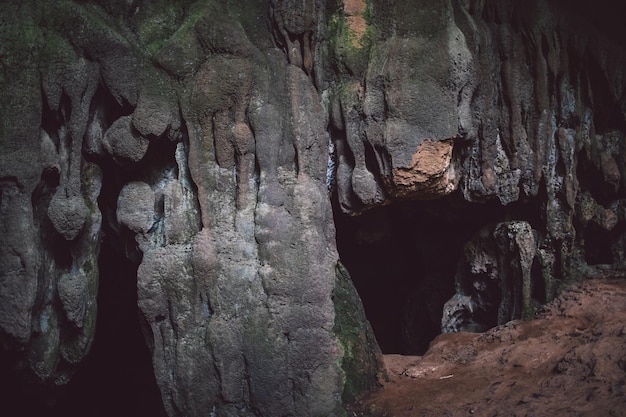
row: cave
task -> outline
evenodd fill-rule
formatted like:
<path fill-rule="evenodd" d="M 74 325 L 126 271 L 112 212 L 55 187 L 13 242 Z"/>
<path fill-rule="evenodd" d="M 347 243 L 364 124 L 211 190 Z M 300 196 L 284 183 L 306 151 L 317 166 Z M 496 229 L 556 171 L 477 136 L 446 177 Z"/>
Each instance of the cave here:
<path fill-rule="evenodd" d="M 626 230 L 623 225 L 620 224 L 610 231 L 605 230 L 595 223 L 590 223 L 585 229 L 583 235 L 585 260 L 588 265 L 612 265 L 622 257 L 615 250 L 619 248 Z"/>
<path fill-rule="evenodd" d="M 159 169 L 169 168 L 173 162 L 175 145 L 167 141 L 156 141 L 146 154 L 146 161 L 130 169 L 124 169 L 108 158 L 93 158 L 103 171 L 102 188 L 98 204 L 103 215 L 102 238 L 98 260 L 99 278 L 97 303 L 98 307 L 95 335 L 89 354 L 65 386 L 55 387 L 52 383 L 38 386 L 34 376 L 20 374 L 20 368 L 23 364 L 18 354 L 0 355 L 0 387 L 6 398 L 3 408 L 15 417 L 29 417 L 43 415 L 62 415 L 68 417 L 88 415 L 92 417 L 109 416 L 131 417 L 142 416 L 166 417 L 165 411 L 152 367 L 151 354 L 145 339 L 137 303 L 137 272 L 142 256 L 130 231 L 120 228 L 115 218 L 117 197 L 124 183 L 149 175 L 152 164 Z M 58 234 L 45 216 L 41 216 L 43 220 L 41 226 L 46 239 L 45 249 L 61 266 L 71 265 L 70 252 L 67 242 Z M 58 183 L 58 171 L 44 171 L 39 185 L 33 194 L 32 200 L 35 213 L 45 213 L 54 190 Z"/>
<path fill-rule="evenodd" d="M 400 0 L 174 2 L 73 0 L 58 2 L 3 2 L 0 37 L 4 88 L 0 184 L 0 387 L 4 396 L 3 416 L 287 416 L 504 414 L 513 408 L 517 414 L 571 415 L 594 408 L 601 415 L 618 415 L 623 408 L 626 354 L 616 310 L 626 308 L 626 282 L 613 283 L 626 275 L 625 47 L 624 24 L 608 0 L 592 3 L 579 0 L 416 2 Z M 580 294 L 590 306 L 612 310 L 569 315 Z M 368 401 L 395 384 L 401 395 Z M 543 340 L 568 343 L 544 347 Z"/>
<path fill-rule="evenodd" d="M 67 386 L 64 393 L 54 407 L 54 412 L 68 417 L 85 415 L 85 410 L 89 410 L 89 415 L 94 417 L 115 415 L 121 417 L 147 415 L 157 417 L 166 417 L 159 389 L 154 375 L 151 357 L 137 303 L 137 269 L 143 257 L 132 232 L 118 224 L 116 217 L 117 200 L 122 187 L 130 181 L 144 179 L 152 175 L 155 171 L 171 169 L 174 159 L 175 143 L 164 140 L 153 140 L 144 159 L 138 164 L 122 166 L 107 157 L 94 159 L 103 171 L 102 189 L 97 203 L 103 215 L 102 228 L 102 239 L 98 261 L 99 272 L 98 309 L 94 341 L 87 359 Z"/>
<path fill-rule="evenodd" d="M 364 309 L 382 352 L 386 354 L 423 355 L 432 340 L 440 333 L 443 305 L 455 292 L 455 273 L 465 243 L 484 226 L 508 220 L 519 219 L 528 220 L 535 228 L 540 220 L 538 205 L 519 202 L 504 207 L 496 200 L 480 203 L 471 203 L 464 200 L 459 191 L 440 199 L 421 201 L 403 201 L 371 209 L 357 216 L 351 216 L 340 211 L 338 202 L 334 201 L 334 212 L 337 235 L 337 245 L 341 261 L 347 269 L 363 303 Z"/>
<path fill-rule="evenodd" d="M 103 239 L 99 260 L 100 278 L 98 298 L 98 312 L 95 337 L 90 353 L 85 362 L 67 386 L 65 392 L 53 409 L 56 414 L 70 417 L 88 415 L 95 417 L 116 415 L 121 417 L 146 415 L 158 417 L 166 417 L 152 368 L 151 355 L 143 337 L 137 306 L 136 279 L 137 263 L 127 259 L 121 249 L 122 245 L 111 233 Z"/>
<path fill-rule="evenodd" d="M 124 185 L 133 181 L 144 181 L 154 185 L 164 175 L 176 173 L 175 153 L 177 142 L 163 138 L 152 138 L 145 156 L 137 163 L 123 160 L 114 161 L 110 156 L 85 152 L 85 158 L 99 166 L 102 172 L 102 187 L 97 203 L 102 216 L 102 236 L 98 261 L 99 279 L 97 303 L 98 309 L 94 341 L 87 358 L 58 398 L 52 409 L 55 414 L 71 417 L 84 415 L 87 409 L 90 416 L 143 416 L 166 417 L 166 413 L 153 370 L 152 355 L 146 339 L 146 324 L 142 320 L 137 301 L 137 270 L 143 258 L 133 232 L 118 223 L 117 216 L 117 199 Z M 105 127 L 109 126 L 118 118 L 129 113 L 129 108 L 119 105 L 106 89 L 101 86 L 96 93 L 91 110 L 92 117 L 101 117 Z M 162 207 L 155 207 L 157 214 L 162 214 Z"/>

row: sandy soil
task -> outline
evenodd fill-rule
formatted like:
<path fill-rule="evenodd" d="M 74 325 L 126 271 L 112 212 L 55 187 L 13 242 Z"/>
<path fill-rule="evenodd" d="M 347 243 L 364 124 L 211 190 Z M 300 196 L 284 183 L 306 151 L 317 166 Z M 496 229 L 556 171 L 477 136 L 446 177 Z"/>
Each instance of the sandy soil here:
<path fill-rule="evenodd" d="M 350 411 L 352 416 L 424 417 L 461 416 L 508 416 L 561 417 L 587 416 L 591 417 L 626 416 L 626 280 L 592 280 L 570 286 L 552 303 L 544 307 L 535 320 L 511 322 L 482 334 L 461 333 L 440 335 L 432 343 L 424 357 L 413 356 L 385 355 L 384 359 L 387 370 L 387 381 L 381 380 L 381 388 L 368 394 L 355 403 Z"/>

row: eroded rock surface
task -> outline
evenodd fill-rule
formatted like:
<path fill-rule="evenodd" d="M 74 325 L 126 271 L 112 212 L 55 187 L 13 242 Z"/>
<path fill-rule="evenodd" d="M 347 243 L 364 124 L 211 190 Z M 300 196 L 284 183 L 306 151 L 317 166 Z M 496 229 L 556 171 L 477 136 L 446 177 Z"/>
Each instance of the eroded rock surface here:
<path fill-rule="evenodd" d="M 335 59 L 345 67 L 330 103 L 331 132 L 337 156 L 335 188 L 339 209 L 350 216 L 401 200 L 440 198 L 451 193 L 461 193 L 466 201 L 482 204 L 496 199 L 504 209 L 492 222 L 489 236 L 477 237 L 467 244 L 456 274 L 457 291 L 444 310 L 444 329 L 456 330 L 455 314 L 474 317 L 457 329 L 483 330 L 516 317 L 532 316 L 533 305 L 552 299 L 561 281 L 573 275 L 593 276 L 607 269 L 623 270 L 623 258 L 618 249 L 624 219 L 618 220 L 623 197 L 621 154 L 624 126 L 623 48 L 596 33 L 580 31 L 585 6 L 576 4 L 566 10 L 559 2 L 534 2 L 529 8 L 516 3 L 452 2 L 414 6 L 373 2 L 373 16 L 368 20 L 371 42 L 352 49 L 368 56 L 364 65 L 358 54 L 346 54 L 346 42 L 337 41 Z M 526 221 L 523 232 L 509 229 Z M 597 103 L 605 103 L 609 110 L 598 112 Z M 526 213 L 518 207 L 533 201 Z"/>
<path fill-rule="evenodd" d="M 532 282 L 531 270 L 537 251 L 534 231 L 528 222 L 515 221 L 502 223 L 483 229 L 466 244 L 456 272 L 456 293 L 444 306 L 441 326 L 443 332 L 474 331 L 485 331 L 496 325 L 505 323 L 517 318 L 531 318 L 535 315 L 531 292 L 533 287 L 547 288 L 546 282 Z M 542 279 L 541 275 L 535 279 Z"/>
<path fill-rule="evenodd" d="M 538 0 L 526 5 L 512 1 L 307 1 L 107 2 L 4 2 L 0 10 L 0 84 L 5 97 L 0 104 L 0 351 L 3 367 L 52 406 L 61 386 L 65 386 L 88 355 L 95 333 L 99 275 L 100 243 L 105 239 L 136 272 L 137 306 L 165 412 L 171 416 L 341 416 L 345 400 L 372 386 L 380 369 L 380 353 L 347 272 L 340 267 L 333 216 L 352 216 L 402 201 L 456 197 L 468 204 L 498 204 L 498 219 L 467 242 L 457 270 L 457 294 L 447 309 L 449 329 L 479 330 L 532 313 L 533 303 L 551 300 L 559 283 L 573 274 L 589 276 L 625 267 L 624 211 L 625 46 L 585 22 L 578 6 L 569 10 L 560 2 Z M 537 209 L 531 214 L 511 209 L 524 203 Z M 430 257 L 426 243 L 414 246 Z"/>

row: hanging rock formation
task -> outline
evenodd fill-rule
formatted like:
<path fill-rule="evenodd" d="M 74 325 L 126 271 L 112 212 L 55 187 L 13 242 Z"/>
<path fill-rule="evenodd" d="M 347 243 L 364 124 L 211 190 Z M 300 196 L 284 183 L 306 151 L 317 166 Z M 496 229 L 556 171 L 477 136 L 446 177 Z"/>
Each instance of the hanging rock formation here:
<path fill-rule="evenodd" d="M 0 353 L 3 367 L 53 406 L 59 388 L 66 385 L 89 354 L 95 333 L 99 273 L 100 242 L 107 238 L 136 269 L 137 307 L 164 408 L 168 416 L 342 416 L 344 402 L 376 384 L 381 355 L 346 269 L 339 262 L 333 216 L 353 216 L 401 201 L 438 199 L 457 194 L 468 204 L 498 203 L 504 216 L 468 240 L 456 274 L 457 294 L 445 305 L 443 330 L 479 330 L 515 318 L 532 316 L 533 303 L 553 298 L 558 282 L 575 275 L 624 270 L 626 88 L 624 43 L 618 35 L 585 22 L 582 8 L 557 1 L 488 1 L 290 0 L 134 2 L 80 1 L 39 2 L 3 2 L 0 15 L 0 84 L 5 97 L 0 104 Z M 532 201 L 541 214 L 530 217 L 508 208 Z"/>

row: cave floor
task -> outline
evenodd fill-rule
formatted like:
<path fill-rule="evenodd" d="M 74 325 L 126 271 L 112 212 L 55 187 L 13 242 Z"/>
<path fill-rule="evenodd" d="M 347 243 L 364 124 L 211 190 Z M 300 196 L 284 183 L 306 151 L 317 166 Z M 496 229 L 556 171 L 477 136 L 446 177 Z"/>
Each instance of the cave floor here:
<path fill-rule="evenodd" d="M 367 394 L 354 403 L 350 411 L 351 416 L 391 417 L 410 416 L 428 417 L 457 416 L 530 416 L 538 417 L 573 416 L 626 416 L 626 279 L 595 279 L 569 285 L 553 303 L 541 308 L 535 320 L 510 322 L 482 334 L 462 333 L 439 335 L 432 343 L 424 356 L 384 355 L 387 377 L 381 377 L 381 387 Z"/>

